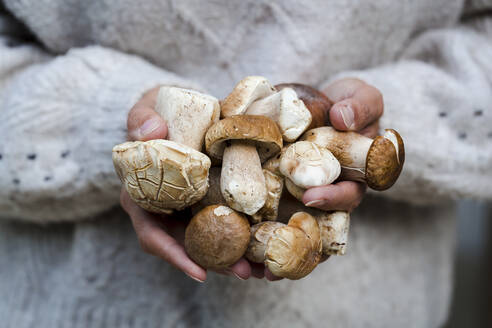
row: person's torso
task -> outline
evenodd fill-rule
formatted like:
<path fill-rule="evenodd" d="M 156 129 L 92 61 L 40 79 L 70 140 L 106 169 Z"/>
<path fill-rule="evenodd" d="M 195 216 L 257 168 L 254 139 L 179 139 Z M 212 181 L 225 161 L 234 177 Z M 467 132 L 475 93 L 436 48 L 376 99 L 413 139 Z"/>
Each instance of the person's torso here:
<path fill-rule="evenodd" d="M 166 69 L 196 81 L 217 96 L 224 96 L 238 80 L 247 75 L 255 74 L 267 76 L 273 83 L 297 81 L 316 85 L 342 70 L 363 68 L 378 65 L 395 59 L 412 37 L 424 30 L 451 25 L 459 16 L 462 4 L 462 0 L 374 1 L 334 1 L 312 0 L 300 1 L 228 1 L 224 0 L 214 1 L 189 0 L 185 1 L 161 0 L 137 1 L 124 0 L 120 1 L 102 0 L 84 1 L 40 0 L 6 0 L 7 7 L 26 23 L 47 48 L 57 53 L 63 53 L 74 47 L 81 47 L 91 44 L 98 44 L 141 56 Z"/>

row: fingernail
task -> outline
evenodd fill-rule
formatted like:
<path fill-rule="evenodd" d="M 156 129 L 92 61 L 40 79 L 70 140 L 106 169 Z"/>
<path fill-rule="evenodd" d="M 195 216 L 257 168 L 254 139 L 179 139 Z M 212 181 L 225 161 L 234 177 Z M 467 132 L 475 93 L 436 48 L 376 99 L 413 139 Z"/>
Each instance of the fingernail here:
<path fill-rule="evenodd" d="M 187 276 L 196 281 L 200 283 L 202 283 L 205 281 L 203 280 L 198 279 L 200 278 L 194 277 L 192 276 L 187 273 L 186 274 Z"/>
<path fill-rule="evenodd" d="M 242 281 L 243 281 L 247 280 L 243 278 L 238 275 L 237 273 L 233 272 L 231 273 L 237 278 Z"/>
<path fill-rule="evenodd" d="M 144 137 L 148 135 L 158 128 L 160 125 L 160 120 L 156 118 L 152 118 L 146 121 L 140 126 L 139 131 L 140 136 Z"/>
<path fill-rule="evenodd" d="M 309 202 L 308 202 L 304 205 L 310 207 L 315 207 L 323 205 L 326 202 L 323 200 L 314 200 Z"/>
<path fill-rule="evenodd" d="M 224 268 L 223 272 L 229 275 L 230 275 L 234 276 L 240 280 L 243 280 L 241 281 L 247 280 L 241 277 L 236 273 L 230 269 L 229 268 L 225 269 Z"/>
<path fill-rule="evenodd" d="M 343 105 L 340 109 L 340 113 L 342 117 L 342 119 L 347 128 L 348 129 L 352 129 L 354 124 L 354 112 L 352 108 L 348 105 L 344 106 Z"/>

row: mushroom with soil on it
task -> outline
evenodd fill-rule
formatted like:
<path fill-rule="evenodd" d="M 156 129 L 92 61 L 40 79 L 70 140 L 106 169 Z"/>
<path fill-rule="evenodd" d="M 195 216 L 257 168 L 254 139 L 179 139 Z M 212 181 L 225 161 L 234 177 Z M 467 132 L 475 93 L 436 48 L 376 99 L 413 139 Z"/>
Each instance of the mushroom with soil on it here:
<path fill-rule="evenodd" d="M 263 263 L 274 275 L 294 280 L 300 279 L 311 273 L 320 261 L 322 253 L 322 246 L 320 230 L 318 223 L 311 215 L 305 212 L 296 212 L 290 219 L 287 225 L 282 223 L 269 221 L 260 223 L 252 227 L 251 234 L 251 240 L 245 255 L 250 261 L 258 263 Z"/>
<path fill-rule="evenodd" d="M 405 158 L 404 144 L 400 135 L 394 129 L 386 129 L 383 136 L 379 136 L 374 139 L 369 138 L 354 132 L 340 132 L 331 127 L 320 127 L 306 132 L 301 139 L 312 142 L 331 151 L 341 164 L 342 171 L 341 176 L 341 180 L 365 181 L 370 188 L 381 191 L 390 188 L 397 180 L 402 170 Z"/>
<path fill-rule="evenodd" d="M 131 197 L 139 206 L 149 211 L 157 213 L 170 213 L 175 209 L 180 210 L 198 201 L 206 194 L 208 187 L 208 171 L 211 165 L 210 159 L 204 154 L 200 152 L 202 148 L 205 134 L 208 128 L 219 119 L 220 109 L 218 99 L 195 91 L 174 87 L 163 86 L 159 91 L 155 111 L 167 122 L 169 140 L 159 140 L 127 142 L 117 145 L 113 149 L 113 161 L 117 174 Z"/>
<path fill-rule="evenodd" d="M 192 219 L 186 229 L 185 234 L 185 250 L 189 257 L 203 268 L 217 270 L 226 268 L 235 263 L 244 255 L 248 246 L 250 238 L 250 228 L 248 220 L 242 215 L 228 207 L 223 205 L 212 205 L 206 207 L 197 213 Z"/>
<path fill-rule="evenodd" d="M 260 164 L 280 151 L 282 147 L 282 136 L 275 122 L 265 116 L 239 115 L 225 118 L 214 124 L 207 132 L 205 139 L 207 153 L 213 158 L 222 159 L 221 184 L 222 194 L 229 206 L 248 215 L 253 215 L 266 204 L 267 192 L 265 178 Z"/>

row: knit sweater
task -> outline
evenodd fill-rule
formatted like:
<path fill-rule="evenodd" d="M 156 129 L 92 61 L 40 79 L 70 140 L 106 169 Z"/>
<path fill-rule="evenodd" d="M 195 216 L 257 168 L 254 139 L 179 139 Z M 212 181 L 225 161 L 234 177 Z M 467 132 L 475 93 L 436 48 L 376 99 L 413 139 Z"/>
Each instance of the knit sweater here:
<path fill-rule="evenodd" d="M 439 0 L 433 1 L 302 1 L 150 1 L 4 0 L 0 21 L 0 226 L 0 317 L 6 327 L 170 327 L 317 326 L 321 323 L 336 327 L 436 327 L 445 320 L 450 294 L 454 225 L 454 199 L 461 197 L 492 199 L 492 79 L 492 21 L 489 15 L 492 3 L 484 1 Z M 322 88 L 332 80 L 345 76 L 357 76 L 376 86 L 383 93 L 385 110 L 380 127 L 397 129 L 405 140 L 407 159 L 401 177 L 391 190 L 368 197 L 354 213 L 348 254 L 322 264 L 308 277 L 298 282 L 237 281 L 211 274 L 206 284 L 199 285 L 165 263 L 140 252 L 127 216 L 117 207 L 120 184 L 111 163 L 111 146 L 125 140 L 127 111 L 147 89 L 162 84 L 198 89 L 223 98 L 242 77 L 252 74 L 266 76 L 272 83 L 301 82 Z"/>

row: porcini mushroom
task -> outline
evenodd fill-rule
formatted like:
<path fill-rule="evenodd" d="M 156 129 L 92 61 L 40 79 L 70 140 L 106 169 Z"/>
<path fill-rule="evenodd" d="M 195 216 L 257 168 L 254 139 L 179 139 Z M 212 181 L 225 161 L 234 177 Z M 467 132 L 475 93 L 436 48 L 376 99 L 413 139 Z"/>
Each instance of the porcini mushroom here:
<path fill-rule="evenodd" d="M 258 226 L 253 226 L 251 240 L 246 253 L 246 257 L 253 262 L 264 263 L 273 274 L 277 276 L 295 280 L 300 279 L 312 272 L 319 262 L 321 258 L 322 250 L 320 231 L 317 221 L 309 214 L 305 212 L 296 212 L 290 219 L 287 225 L 276 222 L 263 222 L 258 224 Z"/>
<path fill-rule="evenodd" d="M 314 88 L 310 86 L 304 84 L 294 83 L 284 83 L 274 86 L 278 90 L 282 90 L 285 88 L 290 88 L 294 90 L 299 98 L 301 99 L 311 114 L 312 118 L 311 125 L 306 129 L 311 129 L 329 124 L 328 116 L 332 103 L 325 94 Z"/>
<path fill-rule="evenodd" d="M 223 117 L 227 117 L 235 115 L 240 115 L 245 113 L 247 108 L 255 101 L 270 95 L 276 92 L 275 88 L 269 83 L 267 79 L 261 76 L 248 76 L 240 81 L 234 88 L 232 92 L 221 102 L 221 114 Z"/>
<path fill-rule="evenodd" d="M 325 211 L 312 207 L 303 207 L 303 210 L 311 215 L 317 220 L 320 230 L 322 243 L 323 255 L 344 255 L 347 247 L 350 222 L 350 214 L 345 211 Z M 287 194 L 281 199 L 281 206 L 279 206 L 279 217 L 283 217 L 287 218 L 299 211 L 299 203 Z M 256 228 L 259 224 L 252 226 L 251 230 L 253 236 Z M 250 247 L 252 245 L 250 241 Z"/>
<path fill-rule="evenodd" d="M 151 140 L 146 142 L 126 142 L 113 148 L 113 160 L 116 171 L 130 196 L 141 207 L 151 212 L 171 214 L 172 209 L 180 210 L 198 201 L 206 194 L 208 187 L 207 177 L 211 162 L 205 154 L 186 146 L 166 140 Z"/>
<path fill-rule="evenodd" d="M 294 90 L 290 88 L 285 88 L 269 96 L 254 102 L 246 109 L 246 114 L 251 115 L 261 115 L 269 117 L 277 123 L 282 133 L 283 139 L 288 142 L 293 142 L 305 131 L 311 123 L 312 119 L 310 112 L 299 98 Z"/>
<path fill-rule="evenodd" d="M 302 188 L 308 188 L 318 186 L 328 185 L 337 179 L 340 174 L 340 164 L 330 151 L 317 145 L 317 144 L 307 141 L 300 141 L 290 145 L 281 155 L 279 168 L 282 174 L 293 182 L 298 186 Z"/>
<path fill-rule="evenodd" d="M 379 136 L 374 139 L 369 138 L 354 132 L 340 132 L 331 127 L 320 127 L 306 132 L 300 139 L 313 142 L 331 151 L 341 164 L 342 170 L 341 178 L 345 180 L 366 181 L 368 186 L 375 190 L 385 190 L 391 187 L 396 181 L 403 167 L 405 156 L 403 141 L 399 133 L 392 129 L 386 129 L 383 136 Z"/>
<path fill-rule="evenodd" d="M 250 227 L 248 221 L 245 217 L 226 206 L 220 205 L 211 205 L 203 209 L 194 216 L 187 227 L 185 233 L 185 250 L 192 260 L 204 268 L 216 270 L 226 268 L 235 263 L 244 255 L 248 246 L 250 238 Z"/>
<path fill-rule="evenodd" d="M 266 169 L 263 169 L 263 173 L 265 178 L 267 191 L 267 197 L 265 203 L 262 208 L 252 215 L 252 222 L 256 223 L 260 222 L 264 220 L 275 221 L 278 215 L 278 210 L 279 204 L 281 197 L 284 184 L 283 177 L 276 174 Z"/>
<path fill-rule="evenodd" d="M 318 223 L 321 230 L 321 236 L 323 248 L 323 255 L 344 255 L 346 251 L 346 247 L 347 243 L 350 224 L 350 214 L 345 211 L 341 211 L 327 212 L 319 211 L 320 213 L 314 216 Z"/>
<path fill-rule="evenodd" d="M 207 132 L 205 139 L 207 153 L 212 157 L 222 159 L 221 186 L 222 194 L 230 207 L 247 214 L 251 215 L 257 212 L 265 203 L 267 196 L 266 184 L 261 165 L 268 158 L 279 152 L 282 146 L 282 136 L 275 122 L 265 116 L 238 115 L 225 118 L 214 124 Z"/>
<path fill-rule="evenodd" d="M 209 126 L 219 120 L 220 108 L 218 99 L 192 90 L 164 86 L 159 89 L 155 111 L 161 115 L 168 125 L 168 140 L 154 140 L 143 142 L 127 142 L 113 147 L 113 162 L 117 173 L 119 177 L 132 199 L 143 208 L 152 212 L 161 213 L 171 213 L 173 209 L 182 209 L 196 202 L 205 195 L 208 187 L 207 177 L 211 163 L 209 158 L 204 154 L 200 153 L 203 143 L 205 133 Z"/>

